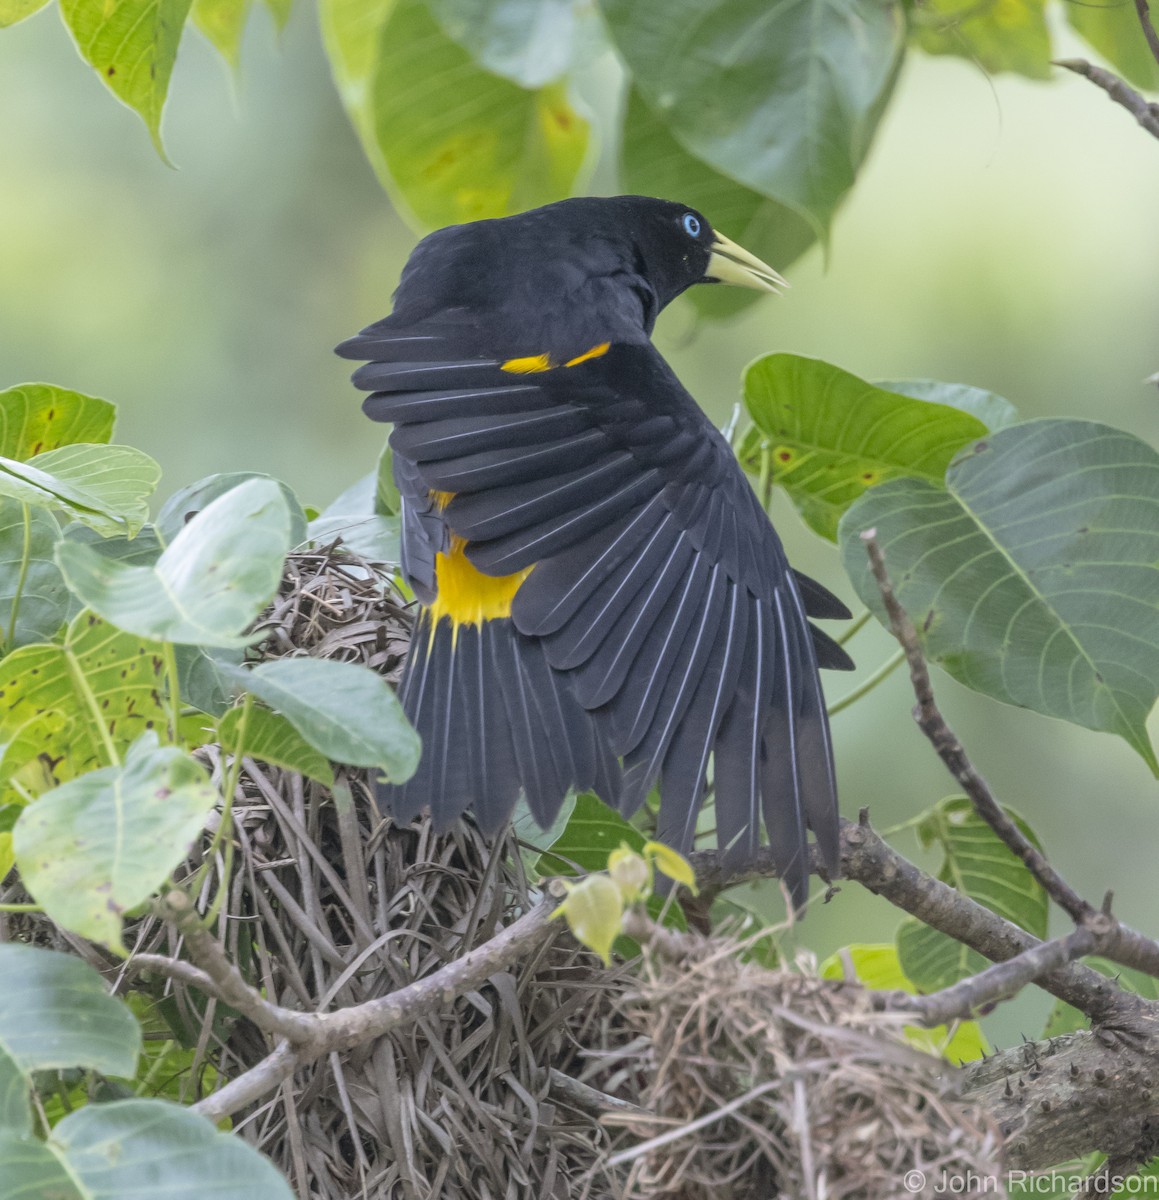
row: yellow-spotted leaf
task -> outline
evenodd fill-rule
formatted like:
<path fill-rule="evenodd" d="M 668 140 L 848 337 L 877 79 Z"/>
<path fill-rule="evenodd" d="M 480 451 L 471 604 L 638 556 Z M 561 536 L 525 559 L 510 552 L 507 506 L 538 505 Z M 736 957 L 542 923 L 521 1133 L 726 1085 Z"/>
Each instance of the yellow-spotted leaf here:
<path fill-rule="evenodd" d="M 385 170 L 385 184 L 422 226 L 432 227 L 505 215 L 567 197 L 574 189 L 588 153 L 589 123 L 574 109 L 562 84 L 552 84 L 530 91 L 480 68 L 468 53 L 443 32 L 423 0 L 397 0 L 382 26 L 364 133 L 371 139 L 370 155 Z"/>
<path fill-rule="evenodd" d="M 821 977 L 831 979 L 855 979 L 868 989 L 879 991 L 902 991 L 915 995 L 918 989 L 905 972 L 894 944 L 854 944 L 843 948 L 824 961 L 820 967 Z M 907 1039 L 918 1048 L 956 1063 L 973 1061 L 982 1057 L 990 1049 L 977 1021 L 957 1021 L 948 1026 L 944 1025 L 931 1028 L 916 1026 L 903 1027 Z"/>
<path fill-rule="evenodd" d="M 1122 737 L 1159 773 L 1145 725 L 1159 689 L 1159 452 L 1131 434 L 1089 420 L 1037 420 L 1001 430 L 961 451 L 947 472 L 944 489 L 925 479 L 896 479 L 866 494 L 841 519 L 841 541 L 846 568 L 861 598 L 885 621 L 880 596 L 868 568 L 860 532 L 874 527 L 899 600 L 914 621 L 926 655 L 967 686 L 1003 701 Z"/>
<path fill-rule="evenodd" d="M 564 918 L 577 940 L 597 954 L 605 963 L 609 965 L 612 947 L 621 930 L 624 907 L 624 901 L 619 885 L 606 875 L 593 873 L 569 888 L 567 896 L 551 916 Z"/>
<path fill-rule="evenodd" d="M 159 154 L 165 158 L 160 126 L 169 83 L 190 6 L 192 0 L 61 0 L 61 12 L 81 54 L 116 97 L 141 116 Z"/>
<path fill-rule="evenodd" d="M 57 521 L 49 511 L 0 496 L 0 644 L 5 652 L 26 644 L 51 638 L 61 629 L 67 617 L 68 592 L 53 556 L 60 531 Z"/>
<path fill-rule="evenodd" d="M 161 746 L 155 732 L 150 730 L 128 748 L 123 764 L 89 772 L 44 794 L 22 812 L 12 833 L 20 879 L 33 897 L 60 926 L 125 954 L 121 933 L 124 916 L 151 896 L 184 857 L 219 797 L 205 769 L 177 746 Z"/>
<path fill-rule="evenodd" d="M 822 536 L 835 541 L 841 516 L 866 490 L 889 479 L 912 475 L 940 487 L 948 464 L 959 449 L 988 432 L 980 418 L 955 407 L 886 391 L 824 361 L 787 354 L 771 354 L 755 360 L 744 372 L 744 399 L 755 427 L 746 437 L 739 453 L 747 469 L 760 472 L 766 464 L 773 480 L 784 488 L 808 524 Z"/>
<path fill-rule="evenodd" d="M 25 461 L 43 452 L 77 443 L 104 444 L 111 440 L 115 421 L 115 406 L 107 401 L 48 384 L 30 383 L 0 391 L 0 455 L 14 460 Z"/>

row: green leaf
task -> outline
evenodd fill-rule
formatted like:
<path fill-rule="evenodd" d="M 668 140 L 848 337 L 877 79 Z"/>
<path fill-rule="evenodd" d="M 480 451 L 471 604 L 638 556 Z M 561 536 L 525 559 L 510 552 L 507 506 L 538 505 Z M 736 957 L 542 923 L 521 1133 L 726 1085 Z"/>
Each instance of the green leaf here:
<path fill-rule="evenodd" d="M 915 831 L 923 848 L 939 847 L 944 857 L 937 878 L 1042 940 L 1046 936 L 1048 903 L 1045 891 L 1025 866 L 977 814 L 971 802 L 963 796 L 941 801 L 921 817 Z M 959 942 L 913 918 L 905 918 L 896 935 L 900 965 L 920 990 L 931 993 L 986 968 L 990 962 Z M 1037 846 L 1038 840 L 1021 816 L 1006 810 L 1022 831 Z"/>
<path fill-rule="evenodd" d="M 785 269 L 817 240 L 813 227 L 792 209 L 724 176 L 685 150 L 634 89 L 629 94 L 622 137 L 619 169 L 626 191 L 682 202 L 706 215 L 714 227 L 778 269 Z M 688 294 L 695 306 L 707 315 L 722 316 L 733 314 L 762 298 L 759 293 L 741 288 L 708 286 L 692 288 Z"/>
<path fill-rule="evenodd" d="M 220 54 L 229 66 L 236 69 L 240 64 L 241 44 L 249 11 L 249 0 L 193 0 L 191 15 L 194 23 Z"/>
<path fill-rule="evenodd" d="M 325 756 L 311 746 L 284 716 L 264 708 L 251 707 L 245 719 L 244 735 L 239 742 L 244 709 L 236 706 L 227 713 L 218 725 L 218 737 L 223 750 L 250 756 L 316 780 L 329 788 L 334 783 L 333 772 Z"/>
<path fill-rule="evenodd" d="M 823 978 L 841 980 L 852 976 L 867 989 L 885 991 L 899 990 L 914 995 L 918 990 L 903 969 L 895 945 L 888 944 L 854 944 L 841 949 L 821 963 L 819 973 Z M 984 1056 L 989 1047 L 981 1028 L 976 1021 L 969 1020 L 930 1028 L 918 1026 L 904 1026 L 906 1039 L 918 1048 L 956 1063 L 974 1061 Z"/>
<path fill-rule="evenodd" d="M 150 897 L 184 858 L 218 798 L 205 769 L 177 747 L 160 745 L 155 732 L 147 732 L 130 747 L 122 766 L 95 770 L 46 793 L 20 815 L 13 832 L 14 848 L 22 882 L 33 897 L 59 925 L 125 953 L 120 934 L 124 915 Z"/>
<path fill-rule="evenodd" d="M 988 74 L 1009 71 L 1035 79 L 1051 78 L 1051 40 L 1044 13 L 1046 0 L 924 0 L 911 7 L 912 39 L 926 53 L 955 55 L 969 59 Z"/>
<path fill-rule="evenodd" d="M 789 354 L 770 354 L 757 359 L 745 371 L 743 381 L 745 404 L 757 428 L 745 438 L 740 454 L 746 469 L 756 470 L 767 447 L 774 481 L 783 486 L 809 526 L 825 537 L 835 541 L 840 517 L 870 487 L 900 476 L 918 476 L 940 487 L 947 467 L 958 449 L 987 431 L 981 420 L 959 409 L 886 392 L 829 363 Z"/>
<path fill-rule="evenodd" d="M 823 235 L 837 205 L 854 181 L 893 83 L 903 50 L 904 24 L 900 5 L 876 0 L 790 0 L 771 7 L 766 0 L 600 0 L 612 36 L 642 95 L 686 150 L 732 179 L 799 212 Z"/>
<path fill-rule="evenodd" d="M 153 1099 L 130 1099 L 82 1107 L 56 1124 L 47 1143 L 0 1135 L 0 1200 L 26 1200 L 34 1196 L 65 1200 L 120 1200 L 133 1195 L 162 1197 L 166 1200 L 205 1200 L 206 1196 L 243 1197 L 249 1200 L 294 1200 L 288 1184 L 267 1159 L 236 1136 L 218 1131 L 207 1119 L 177 1105 Z"/>
<path fill-rule="evenodd" d="M 143 119 L 159 155 L 167 161 L 159 128 L 174 63 L 191 0 L 104 0 L 103 4 L 88 0 L 61 0 L 61 13 L 79 51 L 114 95 Z"/>
<path fill-rule="evenodd" d="M 39 772 L 32 790 L 40 791 L 106 762 L 103 740 L 94 719 L 93 707 L 98 709 L 111 740 L 118 751 L 155 726 L 163 727 L 167 716 L 161 689 L 163 665 L 160 646 L 114 629 L 90 612 L 83 612 L 71 623 L 63 645 L 36 644 L 23 647 L 0 661 L 0 743 L 3 747 L 0 776 L 3 781 L 22 768 Z"/>
<path fill-rule="evenodd" d="M 57 547 L 57 561 L 71 590 L 89 607 L 120 628 L 154 640 L 220 647 L 243 646 L 254 640 L 244 633 L 277 591 L 289 545 L 290 515 L 278 483 L 254 478 L 216 498 L 178 533 L 153 567 L 130 566 L 102 556 L 91 548 L 66 541 Z"/>
<path fill-rule="evenodd" d="M 611 950 L 621 931 L 624 903 L 620 887 L 604 873 L 585 876 L 579 883 L 569 886 L 568 895 L 551 916 L 565 919 L 575 938 L 598 955 L 606 965 L 610 965 Z"/>
<path fill-rule="evenodd" d="M 276 29 L 280 34 L 284 29 L 292 12 L 292 0 L 264 0 L 265 6 L 273 17 Z"/>
<path fill-rule="evenodd" d="M 361 665 L 302 657 L 266 662 L 251 670 L 234 669 L 230 674 L 241 687 L 283 714 L 309 744 L 333 761 L 354 766 L 382 769 L 392 782 L 403 782 L 413 774 L 419 761 L 420 740 L 405 716 L 393 691 L 379 675 Z"/>
<path fill-rule="evenodd" d="M 1159 91 L 1159 65 L 1153 56 L 1141 31 L 1135 6 L 1129 2 L 1115 3 L 1111 0 L 1098 3 L 1068 4 L 1064 8 L 1068 22 L 1119 74 L 1136 87 L 1148 91 Z M 1152 8 L 1151 19 L 1156 19 Z"/>
<path fill-rule="evenodd" d="M 172 542 L 191 519 L 217 499 L 248 481 L 261 480 L 277 483 L 290 515 L 290 537 L 292 546 L 297 546 L 307 539 L 307 519 L 297 496 L 287 484 L 268 475 L 256 472 L 235 472 L 211 475 L 174 493 L 162 506 L 156 522 L 157 532 L 165 543 Z"/>
<path fill-rule="evenodd" d="M 0 993 L 0 1130 L 30 1134 L 32 1127 L 28 1096 L 33 1071 L 79 1067 L 111 1075 L 132 1076 L 141 1048 L 141 1029 L 126 1005 L 109 994 L 105 983 L 92 967 L 74 956 L 15 943 L 0 943 L 0 977 L 5 981 Z"/>
<path fill-rule="evenodd" d="M 420 224 L 431 227 L 506 215 L 566 197 L 573 191 L 587 155 L 590 124 L 572 108 L 563 85 L 553 84 L 532 92 L 480 69 L 466 52 L 443 33 L 422 0 L 396 0 L 381 30 L 376 68 L 363 130 L 372 142 L 368 149 L 372 162 L 385 168 L 385 183 Z"/>
<path fill-rule="evenodd" d="M 0 639 L 6 652 L 25 644 L 52 638 L 67 620 L 68 595 L 66 586 L 52 555 L 61 532 L 55 518 L 44 509 L 26 506 L 6 497 L 0 497 Z"/>
<path fill-rule="evenodd" d="M 0 29 L 13 25 L 37 12 L 47 4 L 49 0 L 0 0 Z"/>
<path fill-rule="evenodd" d="M 576 32 L 576 0 L 428 0 L 428 5 L 444 33 L 464 49 L 486 70 L 527 88 L 535 88 L 561 77 L 570 65 Z"/>
<path fill-rule="evenodd" d="M 48 384 L 29 383 L 0 391 L 0 456 L 23 461 L 48 450 L 75 443 L 107 444 L 112 436 L 115 419 L 115 406 L 107 401 Z M 5 23 L 0 15 L 0 26 Z"/>
<path fill-rule="evenodd" d="M 860 596 L 885 621 L 879 594 L 868 570 L 859 532 L 874 527 L 900 602 L 914 621 L 926 655 L 966 685 L 987 695 L 1086 727 L 1120 734 L 1159 774 L 1159 765 L 1146 733 L 1146 718 L 1159 692 L 1159 453 L 1132 435 L 1095 422 L 1057 419 L 1035 421 L 1002 430 L 959 454 L 946 475 L 946 492 L 922 480 L 895 480 L 866 494 L 841 520 L 844 563 Z"/>
<path fill-rule="evenodd" d="M 401 503 L 393 479 L 390 451 L 388 446 L 380 457 L 378 467 L 349 487 L 309 524 L 309 539 L 318 544 L 327 544 L 338 538 L 352 551 L 373 562 L 397 564 L 400 558 L 400 519 Z"/>
<path fill-rule="evenodd" d="M 874 386 L 886 391 L 958 409 L 975 416 L 990 433 L 1020 422 L 1019 412 L 1012 403 L 998 394 L 972 386 L 925 379 L 909 380 L 879 381 Z"/>
<path fill-rule="evenodd" d="M 319 0 L 319 17 L 325 45 L 336 87 L 364 144 L 370 148 L 373 141 L 369 136 L 369 107 L 370 87 L 377 62 L 382 27 L 396 0 Z"/>
<path fill-rule="evenodd" d="M 174 648 L 178 671 L 180 695 L 185 702 L 203 713 L 218 717 L 222 716 L 233 704 L 234 691 L 232 681 L 225 673 L 225 666 L 239 666 L 245 656 L 240 648 L 204 648 L 199 646 L 183 645 Z"/>
<path fill-rule="evenodd" d="M 1125 967 L 1097 956 L 1083 959 L 1083 963 L 1104 975 L 1115 980 L 1121 988 L 1150 1000 L 1159 1000 L 1159 980 L 1133 968 Z M 1042 1038 L 1051 1038 L 1070 1032 L 1089 1028 L 1090 1020 L 1085 1014 L 1060 1000 L 1056 1000 L 1042 1033 Z"/>
<path fill-rule="evenodd" d="M 149 456 L 131 447 L 73 444 L 39 454 L 25 463 L 0 457 L 0 494 L 22 502 L 57 510 L 107 536 L 136 534 L 148 518 L 148 500 L 160 477 L 160 467 Z"/>
<path fill-rule="evenodd" d="M 581 793 L 576 798 L 574 809 L 561 834 L 552 840 L 544 838 L 542 842 L 546 851 L 539 864 L 540 873 L 557 873 L 565 870 L 600 871 L 607 867 L 609 854 L 623 844 L 641 854 L 647 839 L 643 834 L 597 797 L 589 793 Z"/>

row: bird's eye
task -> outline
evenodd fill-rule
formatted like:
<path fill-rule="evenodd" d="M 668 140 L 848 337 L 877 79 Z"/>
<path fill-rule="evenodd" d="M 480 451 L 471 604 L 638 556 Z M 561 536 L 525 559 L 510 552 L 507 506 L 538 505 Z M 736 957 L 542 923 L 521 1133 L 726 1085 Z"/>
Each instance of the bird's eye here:
<path fill-rule="evenodd" d="M 701 222 L 693 213 L 686 213 L 682 219 L 683 228 L 691 237 L 695 238 L 699 236 L 701 229 Z"/>

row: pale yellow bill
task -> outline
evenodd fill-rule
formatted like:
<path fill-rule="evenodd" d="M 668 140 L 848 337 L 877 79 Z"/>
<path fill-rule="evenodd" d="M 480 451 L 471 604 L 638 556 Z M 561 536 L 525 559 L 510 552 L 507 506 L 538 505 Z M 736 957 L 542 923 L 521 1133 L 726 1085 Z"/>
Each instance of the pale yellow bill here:
<path fill-rule="evenodd" d="M 715 233 L 711 256 L 704 278 L 779 294 L 789 287 L 788 283 L 779 273 L 742 247 L 719 233 Z"/>

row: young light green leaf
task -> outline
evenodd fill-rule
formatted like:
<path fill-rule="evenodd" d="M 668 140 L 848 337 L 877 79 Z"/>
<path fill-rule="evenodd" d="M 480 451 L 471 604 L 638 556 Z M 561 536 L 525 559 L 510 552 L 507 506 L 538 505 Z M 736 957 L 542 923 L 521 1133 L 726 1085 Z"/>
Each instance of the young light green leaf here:
<path fill-rule="evenodd" d="M 34 508 L 6 497 L 0 497 L 0 641 L 5 652 L 26 644 L 51 638 L 62 628 L 67 616 L 68 592 L 52 554 L 61 532 L 55 518 L 43 508 Z"/>
<path fill-rule="evenodd" d="M 264 0 L 265 6 L 273 17 L 276 28 L 279 33 L 284 30 L 292 11 L 292 0 Z"/>
<path fill-rule="evenodd" d="M 325 45 L 336 87 L 368 151 L 372 148 L 373 139 L 369 137 L 369 108 L 370 88 L 378 58 L 382 27 L 396 0 L 319 0 L 319 17 Z"/>
<path fill-rule="evenodd" d="M 95 770 L 42 795 L 20 815 L 13 832 L 14 848 L 22 881 L 33 897 L 57 923 L 70 931 L 103 943 L 119 953 L 127 953 L 120 939 L 124 914 L 144 902 L 162 884 L 175 866 L 184 858 L 218 798 L 205 769 L 177 747 L 160 745 L 155 732 L 149 731 L 130 747 L 122 766 Z"/>
<path fill-rule="evenodd" d="M 925 379 L 878 381 L 873 385 L 882 390 L 957 409 L 975 416 L 991 432 L 1016 424 L 1022 419 L 1012 403 L 998 394 L 972 386 Z"/>
<path fill-rule="evenodd" d="M 1134 5 L 1127 3 L 1087 3 L 1065 5 L 1066 18 L 1071 27 L 1077 32 L 1109 62 L 1116 72 L 1137 88 L 1147 91 L 1159 91 L 1159 66 L 1141 32 L 1138 15 Z"/>
<path fill-rule="evenodd" d="M 1051 40 L 1045 17 L 1045 0 L 934 0 L 926 0 L 910 9 L 912 41 L 927 53 L 953 55 L 967 58 L 988 74 L 1009 71 L 1035 79 L 1049 79 L 1051 74 Z"/>
<path fill-rule="evenodd" d="M 48 384 L 28 383 L 0 391 L 0 456 L 23 461 L 43 452 L 74 443 L 107 444 L 112 436 L 115 419 L 115 406 L 107 401 Z"/>
<path fill-rule="evenodd" d="M 218 725 L 218 738 L 223 750 L 232 753 L 241 753 L 314 779 L 329 787 L 334 784 L 333 772 L 326 757 L 308 743 L 287 718 L 278 713 L 255 706 L 250 709 L 244 720 L 244 736 L 242 730 L 244 708 L 236 707 L 227 712 Z"/>
<path fill-rule="evenodd" d="M 552 914 L 552 918 L 563 917 L 576 939 L 596 953 L 606 964 L 610 964 L 610 956 L 613 945 L 621 932 L 624 902 L 620 887 L 607 874 L 593 874 L 585 877 L 578 884 L 570 885 L 566 898 Z"/>
<path fill-rule="evenodd" d="M 0 1200 L 51 1196 L 56 1200 L 121 1200 L 135 1194 L 174 1200 L 205 1200 L 206 1196 L 244 1197 L 248 1200 L 294 1200 L 288 1184 L 267 1159 L 235 1135 L 220 1132 L 206 1119 L 178 1105 L 155 1099 L 129 1099 L 81 1107 L 56 1124 L 47 1142 L 0 1136 Z"/>
<path fill-rule="evenodd" d="M 191 0 L 108 0 L 100 4 L 87 0 L 61 0 L 61 14 L 81 53 L 116 97 L 139 114 L 149 131 L 158 153 L 166 159 L 159 128 L 169 83 Z"/>
<path fill-rule="evenodd" d="M 0 1128 L 30 1134 L 31 1118 L 27 1095 L 33 1071 L 80 1067 L 112 1075 L 132 1076 L 141 1048 L 141 1028 L 124 1003 L 110 995 L 103 980 L 91 966 L 74 956 L 16 943 L 0 943 L 0 976 L 5 982 L 0 991 Z"/>
<path fill-rule="evenodd" d="M 253 480 L 264 480 L 277 484 L 290 514 L 290 532 L 291 546 L 297 546 L 307 539 L 307 520 L 301 505 L 292 489 L 283 482 L 263 473 L 251 472 L 234 472 L 210 475 L 174 493 L 162 506 L 156 522 L 157 535 L 167 544 L 173 541 L 189 522 L 212 502 L 246 482 Z"/>
<path fill-rule="evenodd" d="M 900 63 L 905 38 L 901 5 L 870 0 L 792 0 L 772 7 L 764 0 L 602 0 L 601 7 L 615 44 L 631 70 L 640 93 L 685 149 L 723 174 L 801 213 L 822 236 L 865 156 Z"/>
<path fill-rule="evenodd" d="M 278 589 L 290 536 L 290 515 L 279 485 L 272 480 L 251 479 L 215 499 L 179 532 L 153 567 L 130 566 L 102 556 L 90 547 L 63 541 L 57 548 L 57 561 L 70 589 L 89 607 L 120 628 L 147 638 L 185 644 L 228 647 L 246 645 L 253 639 L 244 633 Z"/>
<path fill-rule="evenodd" d="M 49 0 L 0 0 L 0 28 L 4 28 L 15 24 L 38 11 L 47 4 Z"/>
<path fill-rule="evenodd" d="M 843 948 L 821 963 L 819 973 L 823 978 L 840 980 L 854 978 L 866 988 L 879 991 L 902 991 L 914 995 L 918 990 L 903 969 L 895 945 L 887 944 L 854 944 Z M 906 1026 L 904 1030 L 907 1040 L 918 1048 L 956 1063 L 974 1061 L 982 1057 L 990 1049 L 977 1021 L 958 1021 L 949 1026 L 932 1027 Z"/>
<path fill-rule="evenodd" d="M 71 623 L 63 644 L 34 644 L 20 648 L 0 661 L 0 780 L 6 780 L 23 768 L 35 773 L 35 781 L 21 776 L 36 793 L 108 762 L 104 739 L 94 718 L 97 711 L 113 745 L 119 751 L 148 729 L 165 726 L 166 714 L 163 695 L 161 647 L 115 629 L 90 612 L 83 612 Z"/>
<path fill-rule="evenodd" d="M 465 50 L 486 70 L 527 88 L 535 88 L 559 78 L 569 67 L 576 38 L 577 6 L 574 0 L 428 0 L 431 11 L 445 33 Z"/>
<path fill-rule="evenodd" d="M 869 492 L 842 518 L 841 536 L 845 565 L 861 598 L 884 620 L 880 596 L 868 568 L 859 532 L 874 527 L 899 599 L 913 620 L 927 656 L 968 686 L 1003 701 L 1090 728 L 1120 734 L 1159 774 L 1159 765 L 1147 736 L 1146 721 L 1159 690 L 1159 453 L 1138 438 L 1100 423 L 1062 419 L 1033 421 L 1000 431 L 960 453 L 946 474 L 946 491 L 924 480 L 895 480 Z"/>
<path fill-rule="evenodd" d="M 432 227 L 509 214 L 566 197 L 573 191 L 587 156 L 590 124 L 572 108 L 564 87 L 556 83 L 532 92 L 480 69 L 466 52 L 442 32 L 423 0 L 397 0 L 383 25 L 365 129 L 372 140 L 371 161 L 385 165 L 385 183 L 421 224 Z"/>
<path fill-rule="evenodd" d="M 762 454 L 769 453 L 772 478 L 785 489 L 809 526 L 824 537 L 835 540 L 840 516 L 870 487 L 900 476 L 918 476 L 940 487 L 947 467 L 957 450 L 987 432 L 980 419 L 956 408 L 886 392 L 833 365 L 814 359 L 779 353 L 761 357 L 747 367 L 743 380 L 745 403 L 756 428 L 745 440 L 740 457 L 749 470 L 759 469 Z"/>
<path fill-rule="evenodd" d="M 236 69 L 240 64 L 241 44 L 249 11 L 249 0 L 194 0 L 191 14 L 194 23 L 220 54 L 229 66 Z"/>
<path fill-rule="evenodd" d="M 160 467 L 149 456 L 131 447 L 73 444 L 37 455 L 25 463 L 0 457 L 0 494 L 21 502 L 57 510 L 107 536 L 135 535 L 148 518 L 148 500 L 160 477 Z"/>
<path fill-rule="evenodd" d="M 283 714 L 309 744 L 333 761 L 349 765 L 381 769 L 393 783 L 407 780 L 417 767 L 421 745 L 391 687 L 375 672 L 356 664 L 301 657 L 270 661 L 250 670 L 235 669 L 230 673 L 238 685 Z"/>
<path fill-rule="evenodd" d="M 721 174 L 685 150 L 662 121 L 633 89 L 628 96 L 620 154 L 620 173 L 627 192 L 664 198 L 689 205 L 706 215 L 714 227 L 778 269 L 785 269 L 817 240 L 813 227 L 799 213 Z M 709 316 L 730 316 L 762 298 L 759 292 L 733 287 L 696 287 L 687 294 L 699 310 Z"/>
<path fill-rule="evenodd" d="M 939 847 L 944 857 L 937 878 L 1041 939 L 1046 937 L 1048 906 L 1045 891 L 1021 861 L 1002 842 L 965 797 L 954 797 L 941 801 L 921 817 L 915 830 L 923 848 Z M 896 935 L 900 966 L 920 990 L 928 992 L 946 987 L 988 965 L 984 958 L 959 942 L 913 918 L 905 918 Z M 1037 846 L 1037 839 L 1020 815 L 1007 810 L 1026 836 Z"/>

